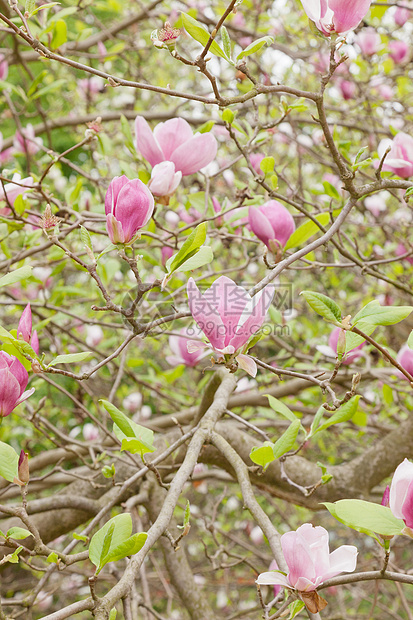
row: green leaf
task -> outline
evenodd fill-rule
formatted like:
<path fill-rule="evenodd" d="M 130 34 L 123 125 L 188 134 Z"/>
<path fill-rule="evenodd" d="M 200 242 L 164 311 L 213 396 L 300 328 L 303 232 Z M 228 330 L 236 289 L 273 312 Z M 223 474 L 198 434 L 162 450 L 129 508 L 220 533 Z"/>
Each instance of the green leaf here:
<path fill-rule="evenodd" d="M 265 45 L 269 46 L 273 44 L 275 39 L 271 36 L 265 36 L 260 38 L 253 42 L 240 52 L 236 58 L 237 61 L 258 51 Z"/>
<path fill-rule="evenodd" d="M 126 140 L 125 144 L 129 150 L 133 155 L 136 155 L 136 150 L 133 137 L 128 119 L 122 114 L 120 118 L 121 122 L 121 126 L 124 137 L 125 136 Z"/>
<path fill-rule="evenodd" d="M 54 25 L 52 43 L 51 41 L 50 47 L 53 49 L 57 49 L 61 46 L 67 42 L 67 26 L 65 21 L 59 18 Z"/>
<path fill-rule="evenodd" d="M 355 414 L 357 410 L 360 397 L 361 396 L 357 395 L 351 398 L 348 402 L 344 404 L 327 420 L 324 423 L 314 430 L 313 435 L 317 432 L 324 430 L 333 425 L 347 421 L 351 419 Z"/>
<path fill-rule="evenodd" d="M 105 478 L 112 478 L 115 476 L 116 472 L 115 466 L 113 463 L 110 465 L 105 465 L 102 469 L 102 473 Z"/>
<path fill-rule="evenodd" d="M 146 541 L 147 537 L 147 533 L 136 533 L 125 541 L 121 543 L 113 549 L 111 547 L 110 553 L 104 557 L 104 562 L 105 564 L 109 562 L 116 561 L 135 554 L 143 547 Z"/>
<path fill-rule="evenodd" d="M 93 249 L 90 234 L 88 230 L 83 226 L 81 224 L 80 229 L 80 233 L 81 239 L 83 244 L 87 247 L 93 252 Z"/>
<path fill-rule="evenodd" d="M 408 347 L 411 349 L 413 349 L 413 330 L 412 330 L 408 338 L 407 343 Z"/>
<path fill-rule="evenodd" d="M 12 538 L 16 540 L 22 540 L 30 536 L 33 536 L 33 534 L 27 530 L 18 526 L 10 528 L 7 532 L 7 538 Z"/>
<path fill-rule="evenodd" d="M 97 573 L 101 570 L 105 564 L 105 557 L 111 554 L 113 550 L 128 539 L 132 532 L 132 519 L 129 513 L 117 515 L 111 519 L 99 530 L 95 533 L 91 540 L 89 548 L 89 557 L 91 561 L 97 568 Z"/>
<path fill-rule="evenodd" d="M 32 266 L 24 266 L 11 272 L 0 278 L 0 287 L 7 286 L 26 279 L 30 278 L 32 270 Z"/>
<path fill-rule="evenodd" d="M 338 305 L 330 298 L 322 294 L 309 291 L 304 291 L 300 293 L 306 300 L 312 309 L 329 322 L 336 324 L 341 323 L 341 311 Z"/>
<path fill-rule="evenodd" d="M 46 561 L 49 563 L 53 563 L 57 564 L 59 559 L 58 555 L 54 552 L 51 552 L 48 556 Z"/>
<path fill-rule="evenodd" d="M 116 620 L 117 615 L 117 611 L 116 608 L 112 608 L 109 615 L 109 620 Z"/>
<path fill-rule="evenodd" d="M 191 271 L 207 264 L 211 263 L 214 257 L 211 247 L 207 246 L 202 246 L 194 255 L 187 260 L 174 271 L 178 272 L 182 272 Z"/>
<path fill-rule="evenodd" d="M 318 427 L 319 426 L 325 412 L 324 406 L 320 406 L 315 415 L 313 421 L 311 425 L 310 432 L 307 437 L 308 438 L 312 437 Z"/>
<path fill-rule="evenodd" d="M 35 0 L 26 0 L 25 7 L 25 14 L 26 12 L 30 15 L 35 8 L 36 7 L 36 3 Z"/>
<path fill-rule="evenodd" d="M 401 534 L 405 526 L 404 522 L 393 515 L 389 507 L 384 506 L 357 499 L 349 499 L 345 500 L 340 500 L 334 503 L 324 503 L 328 511 L 339 521 L 355 530 L 371 535 L 378 534 L 384 536 L 391 536 Z"/>
<path fill-rule="evenodd" d="M 223 45 L 224 52 L 229 59 L 231 59 L 232 50 L 231 49 L 231 41 L 227 30 L 225 26 L 223 25 L 220 30 L 221 37 Z"/>
<path fill-rule="evenodd" d="M 377 300 L 374 300 L 365 306 L 354 316 L 352 323 L 356 326 L 360 320 L 364 320 L 373 325 L 383 325 L 383 326 L 396 324 L 408 317 L 413 310 L 413 307 L 409 306 L 381 306 Z"/>
<path fill-rule="evenodd" d="M 201 25 L 201 23 L 196 20 L 186 13 L 182 13 L 182 23 L 185 29 L 190 36 L 205 47 L 210 38 L 210 34 L 208 30 Z M 212 43 L 208 50 L 215 55 L 223 58 L 228 61 L 229 59 L 214 39 Z"/>
<path fill-rule="evenodd" d="M 166 264 L 166 268 L 169 274 L 173 273 L 175 271 L 186 261 L 196 253 L 206 240 L 206 223 L 204 222 L 197 226 L 185 241 L 179 251 L 169 259 Z"/>
<path fill-rule="evenodd" d="M 39 11 L 47 9 L 57 5 L 59 5 L 62 3 L 58 2 L 49 2 L 51 3 L 47 3 L 36 8 L 31 12 L 30 17 L 31 17 L 38 13 Z"/>
<path fill-rule="evenodd" d="M 58 364 L 75 363 L 80 362 L 86 359 L 93 354 L 90 352 L 79 352 L 79 353 L 60 355 L 50 362 L 47 367 L 51 367 Z"/>
<path fill-rule="evenodd" d="M 283 416 L 289 420 L 293 422 L 297 420 L 297 418 L 293 412 L 281 401 L 270 395 L 266 394 L 265 396 L 268 398 L 269 404 L 272 409 Z"/>
<path fill-rule="evenodd" d="M 14 482 L 14 478 L 18 478 L 18 463 L 19 457 L 13 448 L 4 442 L 0 442 L 0 476 L 10 482 Z"/>
<path fill-rule="evenodd" d="M 19 558 L 18 556 L 21 551 L 24 548 L 21 546 L 19 546 L 13 553 L 8 555 L 4 557 L 4 560 L 6 560 L 10 562 L 11 563 L 17 563 L 19 562 Z"/>
<path fill-rule="evenodd" d="M 301 426 L 300 420 L 295 419 L 288 428 L 275 443 L 273 447 L 273 454 L 275 459 L 279 458 L 292 449 L 294 445 Z"/>
<path fill-rule="evenodd" d="M 83 541 L 84 542 L 88 542 L 88 540 L 89 540 L 87 536 L 79 534 L 75 532 L 72 535 L 75 540 Z"/>
<path fill-rule="evenodd" d="M 288 620 L 292 620 L 304 609 L 305 605 L 303 601 L 299 600 L 295 600 L 295 601 L 288 606 L 288 607 L 290 614 L 288 618 Z"/>
<path fill-rule="evenodd" d="M 275 460 L 273 450 L 274 444 L 271 442 L 264 442 L 263 446 L 257 447 L 253 447 L 249 455 L 251 460 L 255 463 L 263 467 L 264 471 L 266 470 L 269 464 Z"/>
<path fill-rule="evenodd" d="M 336 200 L 341 200 L 341 197 L 337 189 L 329 182 L 324 180 L 323 185 L 326 194 L 332 198 Z"/>
<path fill-rule="evenodd" d="M 261 170 L 265 173 L 264 174 L 272 173 L 274 170 L 275 165 L 275 161 L 274 157 L 270 156 L 268 157 L 264 157 L 261 162 L 260 165 Z"/>
<path fill-rule="evenodd" d="M 109 402 L 101 399 L 100 401 L 109 414 L 114 423 L 113 431 L 118 439 L 122 441 L 121 450 L 126 450 L 132 453 L 138 453 L 142 454 L 149 453 L 156 451 L 153 445 L 154 435 L 153 431 L 137 424 L 132 420 L 128 419 L 122 412 Z"/>
<path fill-rule="evenodd" d="M 346 353 L 355 348 L 364 342 L 365 342 L 365 338 L 351 331 L 346 331 Z M 371 335 L 375 330 L 377 326 L 373 325 L 368 322 L 362 320 L 358 323 L 357 327 L 367 335 Z"/>
<path fill-rule="evenodd" d="M 288 241 L 285 247 L 286 250 L 299 246 L 303 244 L 307 241 L 313 236 L 318 233 L 322 233 L 321 229 L 317 225 L 316 223 L 311 220 L 309 220 L 298 227 L 291 236 Z M 326 226 L 330 220 L 330 215 L 327 213 L 323 213 L 314 217 L 322 226 Z"/>
<path fill-rule="evenodd" d="M 232 124 L 233 120 L 234 122 L 235 115 L 233 111 L 229 108 L 226 108 L 222 113 L 222 120 L 227 123 Z"/>

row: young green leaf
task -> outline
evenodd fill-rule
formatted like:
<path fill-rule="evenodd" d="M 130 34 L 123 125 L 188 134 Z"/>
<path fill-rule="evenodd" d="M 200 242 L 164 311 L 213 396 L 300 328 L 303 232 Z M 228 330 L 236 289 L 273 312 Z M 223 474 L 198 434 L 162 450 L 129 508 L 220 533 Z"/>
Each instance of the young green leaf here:
<path fill-rule="evenodd" d="M 224 52 L 229 60 L 230 58 L 231 60 L 231 41 L 227 30 L 225 26 L 223 25 L 220 30 L 221 37 L 223 45 Z"/>
<path fill-rule="evenodd" d="M 294 445 L 301 426 L 301 420 L 295 419 L 288 428 L 275 443 L 273 447 L 273 453 L 274 459 L 278 459 L 292 449 Z"/>
<path fill-rule="evenodd" d="M 317 432 L 324 430 L 333 425 L 347 421 L 351 419 L 355 414 L 357 410 L 360 397 L 361 396 L 357 395 L 351 398 L 348 402 L 344 404 L 327 420 L 317 428 L 314 430 L 313 435 Z"/>
<path fill-rule="evenodd" d="M 57 356 L 54 360 L 48 364 L 48 368 L 54 366 L 58 364 L 69 363 L 75 363 L 80 362 L 86 359 L 93 354 L 90 352 L 81 352 L 77 353 Z"/>
<path fill-rule="evenodd" d="M 210 38 L 210 34 L 202 24 L 186 13 L 182 13 L 182 23 L 185 29 L 188 33 L 194 39 L 198 42 L 205 47 Z M 223 58 L 228 61 L 229 59 L 225 53 L 214 39 L 208 50 L 215 55 Z"/>
<path fill-rule="evenodd" d="M 264 442 L 263 446 L 257 447 L 253 447 L 249 455 L 251 460 L 255 463 L 263 467 L 264 471 L 266 470 L 269 464 L 275 460 L 273 450 L 274 444 L 271 442 Z"/>
<path fill-rule="evenodd" d="M 330 298 L 322 294 L 309 291 L 303 291 L 299 294 L 304 297 L 312 309 L 329 322 L 331 322 L 337 325 L 341 323 L 341 311 L 338 305 Z"/>
<path fill-rule="evenodd" d="M 34 535 L 29 531 L 23 528 L 15 526 L 15 527 L 10 528 L 7 532 L 7 538 L 12 538 L 16 540 L 22 540 L 30 536 Z"/>
<path fill-rule="evenodd" d="M 18 463 L 19 457 L 13 448 L 4 442 L 0 442 L 0 476 L 10 482 L 14 482 L 14 478 L 18 478 Z"/>
<path fill-rule="evenodd" d="M 206 223 L 204 222 L 197 226 L 185 241 L 179 251 L 167 261 L 166 268 L 169 274 L 171 274 L 198 252 L 200 247 L 202 246 L 206 239 Z"/>
<path fill-rule="evenodd" d="M 352 321 L 353 325 L 357 326 L 360 321 L 363 320 L 373 325 L 383 325 L 383 326 L 396 324 L 408 317 L 413 310 L 413 306 L 381 306 L 377 300 L 373 300 L 361 309 L 354 317 Z"/>
<path fill-rule="evenodd" d="M 315 222 L 310 220 L 304 223 L 296 229 L 289 239 L 285 247 L 286 250 L 299 246 L 303 244 L 316 234 L 322 232 Z M 314 217 L 322 226 L 326 226 L 330 219 L 330 215 L 327 213 L 323 213 Z"/>
<path fill-rule="evenodd" d="M 253 42 L 240 52 L 236 58 L 237 61 L 243 58 L 259 51 L 265 45 L 269 46 L 273 44 L 275 39 L 271 36 L 265 36 L 260 38 Z"/>
<path fill-rule="evenodd" d="M 327 509 L 337 520 L 351 528 L 370 535 L 378 534 L 384 536 L 392 536 L 401 534 L 405 526 L 404 522 L 393 515 L 389 507 L 356 499 L 340 500 L 334 503 L 324 503 Z"/>
<path fill-rule="evenodd" d="M 137 424 L 125 416 L 122 412 L 109 402 L 101 399 L 100 401 L 110 415 L 114 423 L 113 431 L 116 436 L 122 443 L 121 450 L 127 450 L 133 454 L 138 453 L 142 454 L 149 453 L 156 451 L 153 445 L 154 435 L 153 431 Z"/>
<path fill-rule="evenodd" d="M 89 557 L 91 561 L 96 567 L 98 573 L 102 569 L 106 562 L 104 558 L 108 555 L 122 543 L 129 539 L 132 532 L 132 519 L 129 513 L 117 515 L 111 519 L 99 530 L 95 533 L 90 542 L 89 551 Z"/>
<path fill-rule="evenodd" d="M 281 401 L 270 395 L 267 394 L 265 395 L 268 399 L 270 407 L 276 412 L 280 414 L 292 422 L 296 421 L 297 418 L 293 412 Z"/>
<path fill-rule="evenodd" d="M 7 286 L 14 284 L 19 281 L 28 279 L 31 275 L 32 270 L 32 266 L 27 266 L 27 265 L 8 273 L 4 276 L 0 278 L 0 287 Z"/>

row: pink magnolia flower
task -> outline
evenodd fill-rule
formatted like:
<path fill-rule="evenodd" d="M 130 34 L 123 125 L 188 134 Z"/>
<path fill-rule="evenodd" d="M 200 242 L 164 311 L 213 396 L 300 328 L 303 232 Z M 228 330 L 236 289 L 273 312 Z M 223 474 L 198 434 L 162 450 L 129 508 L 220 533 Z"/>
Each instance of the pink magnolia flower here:
<path fill-rule="evenodd" d="M 263 173 L 262 169 L 261 169 L 260 165 L 262 161 L 265 157 L 265 155 L 257 153 L 253 153 L 249 155 L 250 162 L 254 170 L 258 175 L 262 175 Z"/>
<path fill-rule="evenodd" d="M 167 260 L 174 254 L 174 250 L 170 247 L 168 246 L 163 246 L 161 250 L 161 255 L 162 265 L 165 267 Z"/>
<path fill-rule="evenodd" d="M 178 214 L 181 220 L 182 220 L 186 223 L 189 224 L 193 223 L 201 218 L 202 218 L 202 214 L 194 207 L 190 207 L 188 211 L 184 206 L 180 206 L 177 211 Z"/>
<path fill-rule="evenodd" d="M 364 342 L 349 351 L 343 360 L 341 364 L 348 365 L 359 359 L 362 355 L 360 350 L 365 346 L 366 342 Z M 335 357 L 337 354 L 337 350 L 340 333 L 342 331 L 339 327 L 335 327 L 331 333 L 329 339 L 329 346 L 333 351 Z"/>
<path fill-rule="evenodd" d="M 407 22 L 410 17 L 411 12 L 412 11 L 407 8 L 401 7 L 397 7 L 395 12 L 394 13 L 394 20 L 397 26 L 401 27 Z"/>
<path fill-rule="evenodd" d="M 284 247 L 295 228 L 294 219 L 286 208 L 280 203 L 274 200 L 270 200 L 261 207 L 249 207 L 249 223 L 253 232 L 268 248 L 271 252 L 276 253 L 280 246 Z"/>
<path fill-rule="evenodd" d="M 0 54 L 0 80 L 6 80 L 8 75 L 8 63 L 3 54 Z"/>
<path fill-rule="evenodd" d="M 404 41 L 396 40 L 398 41 L 393 41 L 389 43 L 389 54 L 395 64 L 400 64 L 404 62 L 408 58 L 410 49 L 408 44 Z"/>
<path fill-rule="evenodd" d="M 102 329 L 99 325 L 86 325 L 86 339 L 85 341 L 87 346 L 92 347 L 97 347 L 102 341 L 104 337 L 104 333 Z"/>
<path fill-rule="evenodd" d="M 408 252 L 409 250 L 402 244 L 400 242 L 396 248 L 395 253 L 398 256 L 402 256 Z M 408 256 L 403 260 L 405 260 L 411 264 L 413 264 L 413 256 Z"/>
<path fill-rule="evenodd" d="M 279 571 L 279 568 L 277 563 L 275 559 L 273 559 L 269 567 L 269 571 Z M 278 596 L 282 589 L 282 586 L 278 584 L 275 584 L 274 587 L 274 597 Z"/>
<path fill-rule="evenodd" d="M 389 146 L 392 148 L 384 160 L 383 170 L 392 172 L 401 178 L 406 179 L 413 175 L 413 138 L 407 134 L 400 131 L 393 140 L 385 139 L 380 142 L 378 149 L 379 158 L 381 159 Z M 377 160 L 374 165 L 378 167 L 379 163 Z"/>
<path fill-rule="evenodd" d="M 215 158 L 217 151 L 217 142 L 214 136 L 209 132 L 202 134 L 197 133 L 193 135 L 192 130 L 188 122 L 180 118 L 170 119 L 163 123 L 159 123 L 152 132 L 146 120 L 141 116 L 137 116 L 135 126 L 137 149 L 142 155 L 153 167 L 162 162 L 169 161 L 175 165 L 175 170 L 184 176 L 192 174 L 209 164 Z"/>
<path fill-rule="evenodd" d="M 389 506 L 390 496 L 390 487 L 387 485 L 383 494 L 381 505 L 388 507 Z"/>
<path fill-rule="evenodd" d="M 32 331 L 32 318 L 31 307 L 28 303 L 20 318 L 17 330 L 17 338 L 20 338 L 31 345 L 31 346 L 37 355 L 39 354 L 39 342 L 38 335 L 36 330 Z"/>
<path fill-rule="evenodd" d="M 369 56 L 373 55 L 378 52 L 381 44 L 381 40 L 380 36 L 374 28 L 369 27 L 367 28 L 363 28 L 357 36 L 356 41 L 361 50 L 362 54 Z"/>
<path fill-rule="evenodd" d="M 220 276 L 202 296 L 193 278 L 188 279 L 187 291 L 190 310 L 194 319 L 209 341 L 211 347 L 220 357 L 230 361 L 235 358 L 241 368 L 252 376 L 256 376 L 257 368 L 255 362 L 246 354 L 249 340 L 262 326 L 274 294 L 274 286 L 270 285 L 251 298 L 247 291 L 225 276 Z M 188 349 L 191 353 L 206 346 L 202 343 L 191 341 L 188 345 Z M 231 356 L 229 360 L 223 356 Z"/>
<path fill-rule="evenodd" d="M 268 572 L 258 575 L 257 583 L 261 585 L 277 585 L 302 592 L 312 592 L 325 581 L 343 572 L 354 572 L 356 565 L 358 552 L 356 547 L 351 545 L 343 545 L 330 554 L 329 549 L 329 536 L 327 530 L 320 526 L 315 527 L 309 523 L 305 523 L 296 530 L 288 532 L 281 537 L 281 544 L 283 552 L 289 571 L 286 576 L 279 572 Z"/>
<path fill-rule="evenodd" d="M 21 403 L 28 398 L 34 393 L 34 388 L 25 391 L 28 381 L 28 374 L 25 368 L 17 358 L 8 354 L 4 351 L 0 351 L 0 417 L 6 417 Z"/>
<path fill-rule="evenodd" d="M 407 458 L 396 468 L 390 487 L 389 506 L 394 516 L 403 520 L 409 529 L 413 529 L 413 464 Z"/>
<path fill-rule="evenodd" d="M 98 76 L 92 76 L 88 78 L 78 79 L 77 84 L 79 89 L 84 98 L 88 99 L 93 97 L 104 90 L 105 82 L 102 77 Z"/>
<path fill-rule="evenodd" d="M 83 436 L 86 441 L 90 441 L 92 442 L 98 439 L 99 435 L 99 430 L 94 424 L 90 423 L 86 423 L 83 427 Z"/>
<path fill-rule="evenodd" d="M 105 199 L 106 227 L 112 243 L 130 243 L 138 231 L 147 224 L 152 215 L 154 208 L 154 199 L 147 186 L 138 179 L 130 180 L 124 174 L 120 177 L 115 177 L 111 182 L 107 191 Z"/>
<path fill-rule="evenodd" d="M 304 10 L 309 18 L 324 35 L 329 36 L 333 33 L 342 34 L 357 27 L 360 22 L 365 16 L 370 8 L 371 0 L 301 0 Z"/>
<path fill-rule="evenodd" d="M 133 392 L 126 396 L 123 400 L 122 405 L 129 413 L 134 414 L 139 410 L 140 410 L 142 406 L 143 400 L 142 394 L 139 392 Z"/>
<path fill-rule="evenodd" d="M 354 98 L 357 89 L 356 85 L 353 81 L 341 79 L 338 84 L 339 87 L 343 98 L 345 100 L 349 100 L 353 98 Z"/>
<path fill-rule="evenodd" d="M 413 350 L 406 344 L 401 347 L 398 353 L 397 358 L 398 363 L 411 375 L 413 376 Z M 404 374 L 398 372 L 401 377 L 405 378 Z"/>
<path fill-rule="evenodd" d="M 213 207 L 215 213 L 221 213 L 222 209 L 222 207 L 218 200 L 214 197 L 211 198 Z M 219 228 L 224 224 L 224 218 L 221 216 L 217 217 L 216 217 L 214 221 L 216 226 Z"/>
<path fill-rule="evenodd" d="M 394 96 L 394 92 L 391 86 L 387 84 L 380 84 L 377 88 L 379 94 L 384 100 L 389 101 L 393 100 Z"/>
<path fill-rule="evenodd" d="M 175 172 L 175 166 L 173 162 L 165 161 L 154 166 L 152 170 L 151 178 L 148 185 L 152 193 L 156 196 L 170 196 L 175 192 L 182 178 L 182 171 Z"/>
<path fill-rule="evenodd" d="M 0 184 L 0 201 L 6 201 L 6 196 L 8 202 L 13 206 L 16 199 L 19 195 L 24 193 L 33 186 L 34 182 L 32 177 L 21 179 L 21 174 L 15 173 L 12 178 L 11 182 L 4 185 L 4 189 Z"/>
<path fill-rule="evenodd" d="M 169 338 L 169 346 L 172 352 L 172 355 L 166 357 L 166 361 L 172 366 L 174 366 L 182 364 L 189 367 L 193 367 L 196 366 L 204 355 L 204 352 L 200 349 L 193 352 L 188 352 L 188 342 L 193 338 L 195 330 L 189 327 L 185 327 L 176 335 L 171 335 Z"/>
<path fill-rule="evenodd" d="M 380 194 L 374 194 L 367 197 L 364 200 L 365 207 L 376 217 L 379 217 L 382 212 L 386 211 L 387 207 L 385 198 Z"/>
<path fill-rule="evenodd" d="M 35 136 L 34 128 L 30 122 L 27 126 L 22 129 L 23 133 L 16 131 L 13 144 L 16 151 L 21 152 L 25 154 L 33 155 L 37 153 L 40 149 L 41 145 L 43 145 L 43 140 Z"/>

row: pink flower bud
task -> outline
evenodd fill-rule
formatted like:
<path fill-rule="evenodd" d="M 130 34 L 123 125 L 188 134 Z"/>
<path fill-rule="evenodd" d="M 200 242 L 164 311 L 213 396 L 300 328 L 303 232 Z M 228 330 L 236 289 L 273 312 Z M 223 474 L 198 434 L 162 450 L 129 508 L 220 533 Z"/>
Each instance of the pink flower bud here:
<path fill-rule="evenodd" d="M 350 350 L 342 361 L 342 364 L 346 365 L 350 364 L 354 362 L 362 356 L 361 349 L 366 345 L 365 341 L 355 348 Z M 334 353 L 338 352 L 339 340 L 343 330 L 339 327 L 335 327 L 331 333 L 329 339 L 329 345 L 334 352 Z"/>
<path fill-rule="evenodd" d="M 394 20 L 397 26 L 402 27 L 408 20 L 410 18 L 411 12 L 412 11 L 407 8 L 401 7 L 397 7 L 395 12 L 394 15 Z"/>
<path fill-rule="evenodd" d="M 389 506 L 390 491 L 390 487 L 387 485 L 382 498 L 381 505 L 386 506 L 386 507 Z"/>
<path fill-rule="evenodd" d="M 17 338 L 20 338 L 31 345 L 36 354 L 39 354 L 39 342 L 37 332 L 35 331 L 32 332 L 32 320 L 31 307 L 28 303 L 21 316 L 18 326 L 17 331 Z"/>
<path fill-rule="evenodd" d="M 124 174 L 123 176 L 114 178 L 110 184 L 105 197 L 106 228 L 112 243 L 130 243 L 138 231 L 147 224 L 152 215 L 154 208 L 154 200 L 152 195 L 148 188 L 139 179 L 129 180 Z"/>
<path fill-rule="evenodd" d="M 154 166 L 152 170 L 151 178 L 148 185 L 153 195 L 162 197 L 165 196 L 171 196 L 177 188 L 182 178 L 182 173 L 179 171 L 175 173 L 175 165 L 169 161 L 164 161 Z"/>
<path fill-rule="evenodd" d="M 341 34 L 345 33 L 356 28 L 360 22 L 365 16 L 370 8 L 371 0 L 301 0 L 304 9 L 308 17 L 325 36 L 330 36 L 332 33 Z"/>
<path fill-rule="evenodd" d="M 395 253 L 397 256 L 401 256 L 408 253 L 409 250 L 403 245 L 404 244 L 399 243 L 395 251 Z M 408 256 L 403 260 L 405 260 L 411 264 L 413 265 L 413 256 Z"/>
<path fill-rule="evenodd" d="M 103 42 L 102 41 L 98 41 L 97 46 L 99 53 L 100 58 L 98 59 L 102 62 L 104 62 L 105 59 L 107 54 L 106 48 Z M 95 76 L 98 77 L 100 76 Z"/>
<path fill-rule="evenodd" d="M 86 423 L 83 427 L 83 436 L 86 441 L 88 441 L 92 442 L 97 440 L 99 436 L 99 430 L 94 424 L 90 423 Z"/>
<path fill-rule="evenodd" d="M 6 353 L 0 350 L 0 417 L 6 417 L 21 403 L 34 393 L 34 388 L 24 391 L 27 386 L 28 380 L 28 374 L 25 368 L 17 358 Z"/>
<path fill-rule="evenodd" d="M 86 341 L 87 346 L 93 347 L 97 347 L 102 341 L 104 337 L 103 329 L 98 325 L 86 325 Z"/>
<path fill-rule="evenodd" d="M 7 79 L 8 73 L 8 63 L 3 54 L 0 54 L 0 80 L 4 81 Z"/>
<path fill-rule="evenodd" d="M 407 60 L 409 56 L 410 51 L 409 46 L 406 42 L 400 40 L 396 40 L 389 43 L 389 54 L 395 64 L 400 64 Z"/>
<path fill-rule="evenodd" d="M 257 153 L 251 153 L 249 157 L 252 166 L 254 170 L 258 175 L 262 175 L 263 173 L 262 169 L 261 169 L 260 165 L 262 161 L 265 157 L 265 155 Z"/>
<path fill-rule="evenodd" d="M 223 210 L 218 200 L 214 197 L 212 197 L 212 201 L 213 207 L 215 213 L 219 213 Z M 220 217 L 216 217 L 214 221 L 216 226 L 219 228 L 223 226 L 224 222 L 224 219 L 221 215 Z"/>
<path fill-rule="evenodd" d="M 25 485 L 29 482 L 30 477 L 29 468 L 28 454 L 21 450 L 18 463 L 18 480 Z"/>
<path fill-rule="evenodd" d="M 362 54 L 369 56 L 373 55 L 378 52 L 381 44 L 381 40 L 380 36 L 374 28 L 369 27 L 367 28 L 363 28 L 357 36 L 356 41 L 361 50 Z"/>
<path fill-rule="evenodd" d="M 357 88 L 355 83 L 351 81 L 347 80 L 340 80 L 338 85 L 339 85 L 340 90 L 343 97 L 343 99 L 348 100 L 352 99 L 355 96 Z"/>
<path fill-rule="evenodd" d="M 162 258 L 161 257 L 162 263 L 162 265 L 165 267 L 167 260 L 174 254 L 174 250 L 168 246 L 163 246 L 161 250 L 161 254 Z"/>
<path fill-rule="evenodd" d="M 406 343 L 399 351 L 397 357 L 398 362 L 409 374 L 413 376 L 413 351 Z M 401 377 L 405 378 L 401 372 L 400 374 Z"/>
<path fill-rule="evenodd" d="M 252 232 L 272 251 L 276 251 L 277 245 L 284 247 L 295 229 L 294 219 L 286 208 L 280 203 L 274 200 L 272 200 L 259 207 L 249 207 L 249 222 Z"/>

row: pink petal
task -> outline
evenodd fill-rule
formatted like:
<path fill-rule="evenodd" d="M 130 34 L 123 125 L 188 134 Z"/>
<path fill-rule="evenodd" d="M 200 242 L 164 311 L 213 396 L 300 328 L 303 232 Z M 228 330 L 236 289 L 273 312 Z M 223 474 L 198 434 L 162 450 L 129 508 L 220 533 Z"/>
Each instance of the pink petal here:
<path fill-rule="evenodd" d="M 256 581 L 260 585 L 278 585 L 284 587 L 290 588 L 292 587 L 287 578 L 287 577 L 278 572 L 270 571 L 272 572 L 267 572 L 261 573 L 258 577 Z"/>
<path fill-rule="evenodd" d="M 396 468 L 390 487 L 389 506 L 394 516 L 401 519 L 404 519 L 403 509 L 403 505 L 409 490 L 409 488 L 413 480 L 413 464 L 407 459 L 406 459 Z"/>
<path fill-rule="evenodd" d="M 29 305 L 28 303 L 22 314 L 18 325 L 17 332 L 17 339 L 21 334 L 25 342 L 29 343 L 31 337 L 32 327 L 32 319 L 30 303 Z"/>
<path fill-rule="evenodd" d="M 222 349 L 224 346 L 226 330 L 223 322 L 217 310 L 216 306 L 213 306 L 200 292 L 192 276 L 188 281 L 187 290 L 189 305 L 192 316 L 207 337 L 214 348 Z"/>
<path fill-rule="evenodd" d="M 295 230 L 295 223 L 293 218 L 287 209 L 280 203 L 274 200 L 272 200 L 259 207 L 260 212 L 264 214 L 269 221 L 274 232 L 274 238 L 280 242 L 283 247 Z"/>
<path fill-rule="evenodd" d="M 304 577 L 313 583 L 316 577 L 316 573 L 312 556 L 308 545 L 306 545 L 302 537 L 296 532 L 292 531 L 285 534 L 281 537 L 281 544 L 285 559 L 289 569 L 288 580 L 294 588 L 297 582 L 300 577 Z"/>
<path fill-rule="evenodd" d="M 215 158 L 217 151 L 217 142 L 214 136 L 210 133 L 200 134 L 196 135 L 186 142 L 175 149 L 170 158 L 174 163 L 177 171 L 181 171 L 184 176 L 192 174 L 209 164 Z"/>
<path fill-rule="evenodd" d="M 220 276 L 204 294 L 205 299 L 216 308 L 225 327 L 225 338 L 223 347 L 227 346 L 236 334 L 236 330 L 241 316 L 246 306 L 252 299 L 244 288 L 237 286 L 235 282 L 226 276 Z"/>
<path fill-rule="evenodd" d="M 408 528 L 413 528 L 413 479 L 412 479 L 409 486 L 402 506 L 403 518 Z"/>
<path fill-rule="evenodd" d="M 358 551 L 356 547 L 351 545 L 344 545 L 341 546 L 330 554 L 330 569 L 322 575 L 322 580 L 324 581 L 337 575 L 343 572 L 352 572 L 356 569 Z"/>
<path fill-rule="evenodd" d="M 257 371 L 257 366 L 254 360 L 250 356 L 242 354 L 239 354 L 236 359 L 240 368 L 246 372 L 251 376 L 255 378 Z"/>
<path fill-rule="evenodd" d="M 159 123 L 155 128 L 153 134 L 163 153 L 165 160 L 170 160 L 173 152 L 180 146 L 192 139 L 193 135 L 192 129 L 187 121 L 181 118 L 172 118 L 163 123 Z"/>
<path fill-rule="evenodd" d="M 23 393 L 16 402 L 15 407 L 20 404 L 26 400 L 35 392 L 35 388 L 31 388 Z"/>
<path fill-rule="evenodd" d="M 235 332 L 229 343 L 237 350 L 244 346 L 253 335 L 261 328 L 273 299 L 275 288 L 274 284 L 270 284 L 253 297 L 249 299 L 248 303 L 245 307 L 237 325 Z"/>
<path fill-rule="evenodd" d="M 38 335 L 36 330 L 34 330 L 30 341 L 30 344 L 32 348 L 38 356 L 40 348 Z"/>
<path fill-rule="evenodd" d="M 106 218 L 106 228 L 110 239 L 112 243 L 116 244 L 125 242 L 125 236 L 123 232 L 122 225 L 112 214 L 108 214 Z"/>
<path fill-rule="evenodd" d="M 142 116 L 137 116 L 135 122 L 135 132 L 137 149 L 148 162 L 153 166 L 166 159 L 147 122 Z"/>
<path fill-rule="evenodd" d="M 371 4 L 371 0 L 328 0 L 329 7 L 334 13 L 333 21 L 336 33 L 344 33 L 357 27 L 360 22 L 365 16 L 369 10 Z"/>
<path fill-rule="evenodd" d="M 119 193 L 124 186 L 129 183 L 129 179 L 124 175 L 114 177 L 110 184 L 106 193 L 105 200 L 105 213 L 107 216 L 110 212 L 115 215 L 116 204 L 118 197 Z"/>
<path fill-rule="evenodd" d="M 20 387 L 20 391 L 19 395 L 24 391 L 27 385 L 29 377 L 28 373 L 21 362 L 16 358 L 12 356 L 12 360 L 9 365 L 9 369 L 12 374 L 18 382 Z"/>
<path fill-rule="evenodd" d="M 274 232 L 270 222 L 264 213 L 262 213 L 260 209 L 256 207 L 250 207 L 248 212 L 249 222 L 251 229 L 256 236 L 269 248 L 270 239 L 274 238 Z"/>
<path fill-rule="evenodd" d="M 12 374 L 8 368 L 0 368 L 0 417 L 6 417 L 12 412 L 16 405 L 21 393 L 19 382 L 16 377 Z"/>
<path fill-rule="evenodd" d="M 133 179 L 123 186 L 119 193 L 116 205 L 115 214 L 116 219 L 121 222 L 125 238 L 125 242 L 129 242 L 138 230 L 146 225 L 152 215 L 154 208 L 154 200 L 150 191 L 144 183 L 138 179 Z"/>

